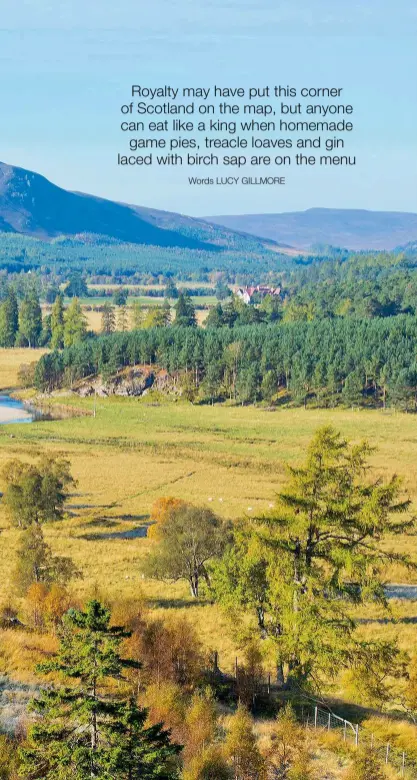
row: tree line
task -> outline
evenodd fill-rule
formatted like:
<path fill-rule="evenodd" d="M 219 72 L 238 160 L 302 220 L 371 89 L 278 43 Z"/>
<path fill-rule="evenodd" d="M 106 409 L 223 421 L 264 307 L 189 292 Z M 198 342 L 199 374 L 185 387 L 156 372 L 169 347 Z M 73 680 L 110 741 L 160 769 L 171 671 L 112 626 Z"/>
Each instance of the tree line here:
<path fill-rule="evenodd" d="M 44 392 L 71 385 L 82 378 L 100 373 L 109 374 L 125 367 L 143 364 L 161 366 L 172 374 L 179 373 L 182 378 L 185 396 L 193 400 L 205 401 L 230 399 L 240 403 L 254 402 L 308 404 L 328 407 L 338 404 L 382 407 L 391 406 L 415 411 L 417 394 L 417 364 L 415 350 L 417 339 L 417 320 L 410 315 L 366 320 L 348 319 L 272 324 L 262 324 L 231 328 L 226 326 L 204 329 L 193 327 L 193 313 L 184 299 L 185 309 L 177 327 L 155 327 L 111 334 L 84 340 L 63 350 L 44 355 L 36 365 L 34 381 L 37 388 Z"/>

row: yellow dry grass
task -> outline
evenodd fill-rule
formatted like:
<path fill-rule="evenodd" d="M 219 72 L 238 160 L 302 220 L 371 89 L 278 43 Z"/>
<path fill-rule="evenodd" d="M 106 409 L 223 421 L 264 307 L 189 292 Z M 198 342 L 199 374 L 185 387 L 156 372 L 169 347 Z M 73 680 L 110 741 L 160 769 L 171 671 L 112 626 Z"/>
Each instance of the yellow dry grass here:
<path fill-rule="evenodd" d="M 29 425 L 0 426 L 0 468 L 11 456 L 31 460 L 46 451 L 68 457 L 78 484 L 68 506 L 68 519 L 45 528 L 46 537 L 55 554 L 70 555 L 83 572 L 84 577 L 72 586 L 75 597 L 83 599 L 97 590 L 113 599 L 146 596 L 153 612 L 184 615 L 196 626 L 205 647 L 219 649 L 221 666 L 231 669 L 236 652 L 236 638 L 228 618 L 216 606 L 204 601 L 193 603 L 184 583 L 166 583 L 146 580 L 142 577 L 140 563 L 153 542 L 145 538 L 122 538 L 116 535 L 144 527 L 155 498 L 171 495 L 208 506 L 227 518 L 250 516 L 269 508 L 285 479 L 285 464 L 302 462 L 309 441 L 318 427 L 325 424 L 332 424 L 353 442 L 367 437 L 378 449 L 371 457 L 374 474 L 387 478 L 395 471 L 404 477 L 404 489 L 417 504 L 417 416 L 368 411 L 318 410 L 278 410 L 274 412 L 255 407 L 195 406 L 180 402 L 159 403 L 149 395 L 146 399 L 97 399 L 97 415 L 39 422 Z M 364 633 L 382 637 L 399 636 L 402 647 L 409 649 L 417 644 L 417 604 L 410 602 L 393 605 L 393 615 L 387 617 L 373 610 L 363 616 L 369 621 L 360 628 Z M 11 527 L 0 504 L 0 603 L 13 598 L 12 576 L 19 531 Z M 18 363 L 33 357 L 34 352 L 22 351 L 2 353 L 1 376 L 15 376 Z M 416 576 L 394 568 L 386 574 L 391 581 L 417 581 Z M 417 556 L 416 539 L 397 538 L 396 547 Z M 94 402 L 69 396 L 59 400 L 91 412 Z"/>
<path fill-rule="evenodd" d="M 16 387 L 18 383 L 18 371 L 21 364 L 37 361 L 46 350 L 42 349 L 10 349 L 0 348 L 0 391 Z"/>
<path fill-rule="evenodd" d="M 87 307 L 83 307 L 87 322 L 87 328 L 97 333 L 100 333 L 102 321 L 102 313 L 96 309 Z M 206 309 L 196 311 L 196 318 L 199 325 L 202 325 L 210 312 Z M 131 307 L 127 307 L 128 328 L 131 328 Z M 171 309 L 171 315 L 174 320 L 175 314 L 174 309 Z M 146 312 L 146 308 L 144 305 L 144 312 Z M 160 304 L 160 300 L 156 302 Z"/>

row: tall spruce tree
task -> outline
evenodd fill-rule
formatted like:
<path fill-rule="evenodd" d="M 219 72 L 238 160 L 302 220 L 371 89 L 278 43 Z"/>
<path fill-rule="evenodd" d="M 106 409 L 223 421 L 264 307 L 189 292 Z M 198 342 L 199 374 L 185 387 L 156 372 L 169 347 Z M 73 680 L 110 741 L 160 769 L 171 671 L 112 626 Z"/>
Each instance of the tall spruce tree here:
<path fill-rule="evenodd" d="M 64 330 L 64 346 L 69 347 L 80 343 L 85 338 L 87 329 L 87 322 L 80 303 L 78 299 L 75 297 L 68 307 L 65 315 Z"/>
<path fill-rule="evenodd" d="M 7 347 L 12 347 L 14 346 L 19 325 L 18 322 L 18 305 L 16 295 L 13 288 L 9 288 L 5 299 L 0 308 L 0 346 Z"/>
<path fill-rule="evenodd" d="M 51 318 L 51 349 L 61 349 L 64 345 L 64 308 L 62 295 L 59 292 L 52 307 Z"/>
<path fill-rule="evenodd" d="M 101 332 L 105 334 L 109 334 L 114 332 L 116 324 L 115 312 L 113 307 L 110 302 L 106 302 L 103 306 L 102 310 L 101 327 Z"/>
<path fill-rule="evenodd" d="M 35 347 L 38 345 L 42 329 L 42 314 L 38 295 L 35 290 L 31 290 L 25 297 L 21 305 L 19 315 L 19 330 L 21 338 L 27 343 L 29 347 Z"/>
<path fill-rule="evenodd" d="M 146 711 L 139 708 L 131 698 L 123 699 L 116 696 L 110 684 L 111 678 L 121 680 L 123 668 L 139 666 L 136 662 L 123 660 L 120 655 L 120 645 L 130 634 L 121 627 L 111 626 L 109 610 L 97 601 L 90 601 L 84 611 L 71 609 L 64 617 L 62 628 L 59 633 L 60 647 L 55 659 L 38 667 L 39 671 L 44 673 L 57 672 L 73 681 L 71 687 L 48 686 L 32 704 L 32 708 L 37 715 L 36 721 L 30 728 L 27 742 L 21 751 L 21 776 L 49 780 L 136 780 L 176 780 L 178 773 L 175 758 L 181 748 L 170 743 L 169 734 L 161 725 L 145 728 Z"/>
<path fill-rule="evenodd" d="M 190 296 L 180 292 L 175 308 L 175 325 L 185 327 L 196 326 L 196 321 L 195 310 L 192 302 Z"/>

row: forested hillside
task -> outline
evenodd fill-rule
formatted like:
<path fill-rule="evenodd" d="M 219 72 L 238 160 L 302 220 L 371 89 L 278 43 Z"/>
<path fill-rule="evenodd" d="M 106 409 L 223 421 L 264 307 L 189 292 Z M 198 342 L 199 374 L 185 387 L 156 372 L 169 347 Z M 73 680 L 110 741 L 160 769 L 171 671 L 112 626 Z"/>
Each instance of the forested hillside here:
<path fill-rule="evenodd" d="M 182 372 L 187 376 L 187 391 L 190 397 L 206 400 L 231 398 L 245 403 L 260 400 L 331 406 L 341 403 L 351 405 L 395 405 L 415 411 L 417 400 L 417 363 L 416 359 L 417 321 L 413 316 L 401 315 L 393 318 L 376 318 L 368 320 L 344 319 L 269 325 L 262 324 L 232 328 L 161 327 L 109 335 L 86 340 L 60 352 L 56 352 L 43 356 L 36 367 L 35 382 L 39 390 L 45 391 L 69 385 L 84 377 L 99 373 L 113 373 L 126 366 L 138 364 L 159 365 L 171 373 Z"/>
<path fill-rule="evenodd" d="M 292 262 L 290 257 L 275 251 L 270 251 L 258 241 L 237 236 L 235 240 L 221 249 L 213 245 L 214 252 L 205 248 L 192 250 L 182 247 L 164 247 L 153 245 L 124 243 L 98 235 L 62 236 L 47 242 L 35 238 L 9 233 L 0 233 L 0 270 L 10 273 L 34 271 L 41 273 L 69 275 L 74 270 L 91 274 L 122 275 L 130 276 L 136 273 L 155 275 L 170 274 L 186 278 L 216 270 L 257 276 L 282 269 Z"/>

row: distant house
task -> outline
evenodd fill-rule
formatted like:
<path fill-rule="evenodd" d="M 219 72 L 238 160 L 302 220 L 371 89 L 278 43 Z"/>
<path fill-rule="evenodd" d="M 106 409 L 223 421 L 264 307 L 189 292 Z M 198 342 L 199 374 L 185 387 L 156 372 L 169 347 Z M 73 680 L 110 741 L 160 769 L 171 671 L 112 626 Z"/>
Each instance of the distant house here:
<path fill-rule="evenodd" d="M 256 285 L 258 286 L 253 286 L 241 288 L 238 289 L 236 294 L 244 303 L 249 304 L 253 302 L 254 295 L 256 294 L 262 297 L 271 296 L 280 297 L 281 293 L 281 286 L 273 287 L 265 285 Z"/>

